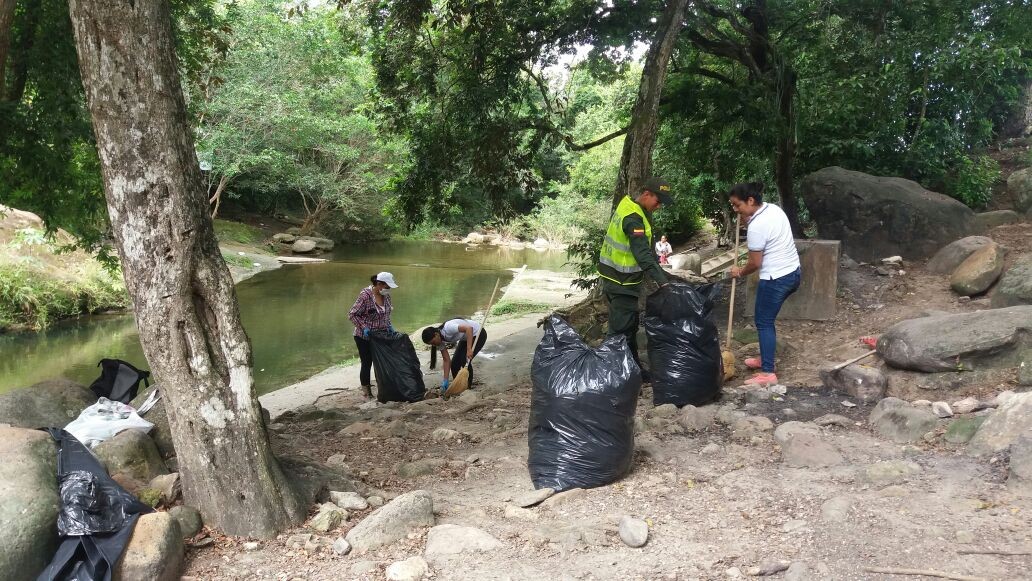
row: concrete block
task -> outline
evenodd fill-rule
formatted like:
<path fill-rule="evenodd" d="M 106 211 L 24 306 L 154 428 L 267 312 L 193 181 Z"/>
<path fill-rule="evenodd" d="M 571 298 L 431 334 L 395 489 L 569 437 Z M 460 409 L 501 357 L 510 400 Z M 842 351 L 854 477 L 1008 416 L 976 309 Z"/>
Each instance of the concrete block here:
<path fill-rule="evenodd" d="M 826 320 L 832 318 L 836 312 L 837 279 L 841 247 L 840 240 L 795 240 L 800 257 L 802 272 L 801 286 L 783 305 L 778 318 L 789 320 Z M 748 278 L 745 316 L 752 318 L 755 306 L 755 292 L 758 276 L 754 274 Z"/>

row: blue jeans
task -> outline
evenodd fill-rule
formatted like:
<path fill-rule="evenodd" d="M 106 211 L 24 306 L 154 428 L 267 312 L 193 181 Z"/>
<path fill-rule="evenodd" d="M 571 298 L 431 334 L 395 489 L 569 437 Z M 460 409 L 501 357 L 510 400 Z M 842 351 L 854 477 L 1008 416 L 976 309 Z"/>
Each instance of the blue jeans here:
<path fill-rule="evenodd" d="M 785 300 L 799 288 L 801 279 L 801 270 L 798 269 L 792 273 L 772 280 L 759 280 L 756 293 L 755 312 L 754 318 L 759 337 L 762 371 L 766 373 L 773 373 L 775 369 L 775 361 L 776 339 L 775 320 Z"/>

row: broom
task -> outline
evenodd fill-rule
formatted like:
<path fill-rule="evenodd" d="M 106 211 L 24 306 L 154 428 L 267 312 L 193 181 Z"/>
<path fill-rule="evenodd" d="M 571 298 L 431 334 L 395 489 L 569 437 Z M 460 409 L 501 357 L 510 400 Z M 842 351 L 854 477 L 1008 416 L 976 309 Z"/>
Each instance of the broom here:
<path fill-rule="evenodd" d="M 443 395 L 445 397 L 451 397 L 460 394 L 468 388 L 469 380 L 469 369 L 471 366 L 473 357 L 470 357 L 467 365 L 458 372 Z M 474 350 L 481 333 L 486 325 L 486 321 L 490 313 L 494 303 L 495 296 L 500 284 L 500 277 L 497 281 L 491 296 L 487 310 L 482 320 L 480 329 L 474 337 L 472 343 Z"/>
<path fill-rule="evenodd" d="M 732 278 L 729 306 L 729 312 L 725 348 L 721 354 L 723 363 L 724 381 L 727 381 L 734 377 L 735 373 L 736 358 L 731 349 L 732 329 L 737 278 Z M 739 256 L 740 232 L 740 215 L 736 216 L 735 231 L 735 244 L 733 257 L 733 265 L 737 265 Z"/>

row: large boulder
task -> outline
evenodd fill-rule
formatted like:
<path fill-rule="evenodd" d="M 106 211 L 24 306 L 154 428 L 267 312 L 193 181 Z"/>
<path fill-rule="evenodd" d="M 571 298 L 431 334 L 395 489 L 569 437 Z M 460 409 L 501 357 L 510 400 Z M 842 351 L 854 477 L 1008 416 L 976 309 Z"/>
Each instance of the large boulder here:
<path fill-rule="evenodd" d="M 957 314 L 944 314 L 903 321 L 890 327 L 878 340 L 877 350 L 888 364 L 899 369 L 927 372 L 938 372 L 993 368 L 1009 368 L 1018 366 L 1032 356 L 1032 305 Z"/>
<path fill-rule="evenodd" d="M 874 176 L 837 167 L 827 167 L 805 177 L 802 183 L 802 195 L 809 212 L 817 225 L 820 239 L 841 240 L 843 251 L 855 260 L 874 261 L 885 257 L 898 255 L 908 259 L 925 259 L 950 242 L 979 232 L 974 212 L 959 201 L 925 189 L 915 182 L 899 178 Z"/>
<path fill-rule="evenodd" d="M 991 238 L 984 236 L 968 236 L 947 245 L 941 249 L 928 261 L 925 269 L 932 273 L 948 275 L 953 273 L 971 254 L 988 245 L 995 244 Z"/>
<path fill-rule="evenodd" d="M 1027 212 L 1032 211 L 1032 168 L 1026 168 L 1015 172 L 1010 175 L 1007 181 L 1007 187 L 1013 201 L 1014 210 L 1021 212 Z"/>
<path fill-rule="evenodd" d="M 315 236 L 302 236 L 295 241 L 294 248 L 297 248 L 297 242 L 304 241 L 310 241 L 315 244 L 314 248 L 316 249 L 328 251 L 333 249 L 334 245 L 333 241 L 327 238 Z M 299 252 L 298 250 L 294 249 L 294 252 Z"/>
<path fill-rule="evenodd" d="M 433 503 L 431 493 L 425 490 L 417 490 L 399 496 L 387 504 L 373 512 L 348 532 L 345 538 L 355 551 L 373 550 L 403 539 L 412 531 L 434 525 Z"/>
<path fill-rule="evenodd" d="M 131 429 L 121 432 L 112 438 L 96 446 L 94 453 L 115 480 L 128 489 L 139 490 L 156 477 L 169 473 L 153 440 L 144 432 Z"/>
<path fill-rule="evenodd" d="M 56 449 L 49 435 L 40 431 L 4 426 L 0 426 L 0 525 L 2 529 L 0 536 L 0 579 L 34 579 L 47 565 L 56 547 L 57 539 L 56 524 L 59 506 L 56 472 Z"/>
<path fill-rule="evenodd" d="M 0 422 L 23 428 L 56 427 L 63 427 L 76 418 L 83 409 L 96 402 L 97 398 L 89 389 L 77 383 L 64 379 L 39 382 L 29 387 L 16 389 L 0 394 Z"/>
<path fill-rule="evenodd" d="M 1032 305 L 1032 253 L 1016 261 L 1002 276 L 991 297 L 991 307 L 996 308 L 1003 308 L 1018 305 Z"/>
<path fill-rule="evenodd" d="M 991 454 L 1001 452 L 1009 448 L 1020 436 L 1032 434 L 1032 391 L 1014 395 L 998 408 L 979 428 L 969 443 L 969 450 L 976 455 Z"/>
<path fill-rule="evenodd" d="M 952 273 L 950 281 L 952 290 L 960 295 L 965 296 L 983 294 L 998 279 L 1003 270 L 1004 262 L 1003 251 L 998 244 L 993 243 L 982 248 L 973 253 Z"/>
<path fill-rule="evenodd" d="M 309 253 L 315 250 L 317 245 L 315 241 L 311 239 L 297 239 L 291 246 L 291 251 L 295 253 Z"/>
<path fill-rule="evenodd" d="M 976 214 L 975 218 L 977 227 L 983 230 L 988 230 L 1003 225 L 1014 224 L 1022 221 L 1022 217 L 1019 213 L 1012 210 L 997 210 Z"/>
<path fill-rule="evenodd" d="M 142 417 L 154 425 L 149 433 L 163 458 L 168 458 L 175 455 L 175 449 L 165 404 L 166 399 L 163 393 L 161 399 L 149 410 Z M 153 390 L 158 389 L 158 385 L 154 385 L 139 394 L 130 405 L 138 410 Z"/>
<path fill-rule="evenodd" d="M 121 558 L 115 568 L 113 579 L 121 581 L 175 581 L 179 579 L 184 563 L 184 549 L 183 536 L 175 519 L 164 511 L 142 515 L 136 522 L 128 544 Z"/>
<path fill-rule="evenodd" d="M 884 437 L 898 443 L 914 442 L 920 439 L 928 432 L 936 428 L 938 423 L 936 416 L 930 411 L 912 406 L 907 402 L 893 397 L 888 397 L 879 402 L 872 411 L 869 417 L 869 422 L 874 430 Z"/>

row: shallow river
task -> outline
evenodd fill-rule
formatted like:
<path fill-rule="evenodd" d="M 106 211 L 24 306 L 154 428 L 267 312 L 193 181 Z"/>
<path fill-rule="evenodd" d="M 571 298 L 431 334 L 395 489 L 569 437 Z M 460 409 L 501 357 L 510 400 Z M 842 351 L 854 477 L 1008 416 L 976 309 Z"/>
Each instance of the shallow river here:
<path fill-rule="evenodd" d="M 396 329 L 413 334 L 423 325 L 452 316 L 466 316 L 485 307 L 498 278 L 504 286 L 512 277 L 511 269 L 528 264 L 528 268 L 559 270 L 566 260 L 566 252 L 523 250 L 427 242 L 392 242 L 340 248 L 329 256 L 330 263 L 288 266 L 259 274 L 236 286 L 243 322 L 253 346 L 256 387 L 260 394 L 278 389 L 357 356 L 347 313 L 360 290 L 369 284 L 369 277 L 384 269 L 393 273 L 399 286 L 392 295 L 395 308 L 392 319 Z M 66 377 L 88 385 L 100 374 L 96 363 L 103 358 L 118 358 L 147 369 L 133 317 L 128 314 L 89 317 L 61 324 L 41 334 L 0 335 L 0 392 L 52 378 Z"/>

